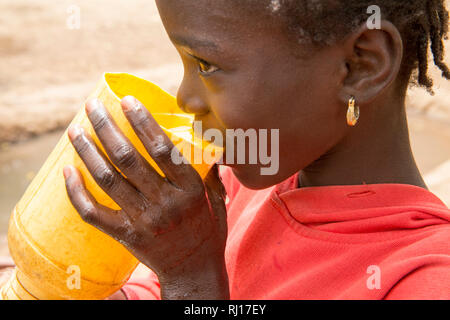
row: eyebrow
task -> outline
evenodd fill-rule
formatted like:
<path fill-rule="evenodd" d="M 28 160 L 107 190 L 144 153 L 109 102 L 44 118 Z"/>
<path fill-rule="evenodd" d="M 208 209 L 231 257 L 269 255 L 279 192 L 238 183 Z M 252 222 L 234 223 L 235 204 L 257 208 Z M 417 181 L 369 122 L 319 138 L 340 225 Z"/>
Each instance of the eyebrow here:
<path fill-rule="evenodd" d="M 199 48 L 203 48 L 216 51 L 219 52 L 221 51 L 218 45 L 215 43 L 211 41 L 204 39 L 200 39 L 189 37 L 184 37 L 177 35 L 175 35 L 170 37 L 172 41 L 173 42 L 181 46 L 185 46 L 194 49 Z"/>

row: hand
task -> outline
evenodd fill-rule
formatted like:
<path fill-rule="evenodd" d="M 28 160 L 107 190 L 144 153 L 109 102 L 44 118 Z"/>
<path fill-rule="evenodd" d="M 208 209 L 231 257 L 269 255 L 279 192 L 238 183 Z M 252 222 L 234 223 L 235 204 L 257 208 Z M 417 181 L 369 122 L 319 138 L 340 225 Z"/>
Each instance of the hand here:
<path fill-rule="evenodd" d="M 70 165 L 64 168 L 67 192 L 71 201 L 83 220 L 108 234 L 128 248 L 133 255 L 157 274 L 160 280 L 162 298 L 213 299 L 221 299 L 228 298 L 228 282 L 224 259 L 224 252 L 227 233 L 226 212 L 224 201 L 224 188 L 218 176 L 217 168 L 212 169 L 204 182 L 190 164 L 175 164 L 171 159 L 173 144 L 145 107 L 133 97 L 125 97 L 121 103 L 126 117 L 149 154 L 165 174 L 165 178 L 158 174 L 122 133 L 100 101 L 96 99 L 88 102 L 85 107 L 88 117 L 111 162 L 105 156 L 95 144 L 90 136 L 79 126 L 71 127 L 69 131 L 69 137 L 74 147 L 97 184 L 120 206 L 121 210 L 116 211 L 99 204 L 85 186 L 81 173 Z M 116 170 L 112 163 L 121 171 Z"/>

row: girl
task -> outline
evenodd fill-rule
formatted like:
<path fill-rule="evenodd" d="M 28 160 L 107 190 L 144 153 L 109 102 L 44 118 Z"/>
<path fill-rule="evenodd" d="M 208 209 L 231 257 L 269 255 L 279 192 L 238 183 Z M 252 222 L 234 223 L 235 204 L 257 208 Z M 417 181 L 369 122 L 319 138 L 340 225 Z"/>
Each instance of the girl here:
<path fill-rule="evenodd" d="M 450 72 L 444 62 L 443 40 L 448 30 L 448 13 L 442 0 L 352 0 L 156 0 L 167 34 L 182 57 L 185 73 L 178 94 L 178 104 L 187 112 L 194 113 L 205 129 L 216 128 L 225 134 L 227 129 L 279 129 L 279 170 L 273 175 L 260 175 L 262 164 L 238 164 L 226 155 L 222 177 L 230 201 L 225 205 L 222 184 L 214 169 L 203 182 L 189 164 L 175 165 L 170 156 L 173 145 L 143 106 L 132 97 L 123 98 L 122 104 L 125 114 L 149 153 L 167 177 L 159 176 L 124 137 L 99 101 L 90 101 L 86 107 L 87 113 L 110 159 L 125 175 L 120 174 L 99 150 L 81 127 L 69 129 L 70 139 L 96 181 L 123 209 L 117 213 L 98 204 L 85 187 L 79 171 L 71 166 L 64 169 L 68 195 L 83 219 L 120 241 L 143 263 L 153 271 L 148 279 L 130 281 L 111 299 L 441 299 L 450 299 L 450 211 L 426 186 L 416 165 L 410 146 L 405 108 L 405 95 L 411 80 L 432 91 L 432 81 L 427 75 L 427 54 L 430 43 L 435 64 L 449 80 Z M 367 10 L 373 4 L 381 11 L 379 27 L 369 27 Z"/>

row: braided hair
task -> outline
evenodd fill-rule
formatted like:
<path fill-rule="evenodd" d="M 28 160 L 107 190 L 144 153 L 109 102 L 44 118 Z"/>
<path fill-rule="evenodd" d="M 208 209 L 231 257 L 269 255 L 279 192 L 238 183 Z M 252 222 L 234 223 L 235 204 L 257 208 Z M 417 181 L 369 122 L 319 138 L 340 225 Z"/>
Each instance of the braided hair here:
<path fill-rule="evenodd" d="M 368 19 L 367 8 L 372 5 L 377 5 L 381 10 L 382 19 L 388 20 L 398 28 L 403 40 L 405 52 L 401 70 L 401 74 L 411 83 L 424 87 L 432 94 L 433 81 L 428 75 L 428 50 L 430 46 L 435 65 L 441 70 L 443 77 L 450 80 L 450 71 L 444 60 L 444 40 L 448 39 L 447 35 L 449 27 L 449 14 L 445 6 L 445 0 L 296 0 L 268 0 L 266 8 L 270 10 L 272 15 L 278 15 L 282 17 L 291 35 L 299 42 L 308 42 L 318 47 L 332 44 L 341 39 Z M 255 3 L 261 0 L 246 0 Z M 412 71 L 415 71 L 411 78 Z"/>

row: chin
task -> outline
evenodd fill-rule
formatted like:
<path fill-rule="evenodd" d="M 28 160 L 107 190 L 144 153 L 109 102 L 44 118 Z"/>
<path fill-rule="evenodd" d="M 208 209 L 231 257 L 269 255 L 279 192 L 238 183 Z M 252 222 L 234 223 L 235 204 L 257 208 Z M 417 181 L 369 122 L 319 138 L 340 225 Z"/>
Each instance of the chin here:
<path fill-rule="evenodd" d="M 231 167 L 234 174 L 239 181 L 242 185 L 249 189 L 257 190 L 264 189 L 268 188 L 280 183 L 289 177 L 283 177 L 279 174 L 273 175 L 261 175 L 260 170 L 261 166 L 252 165 L 248 166 L 244 165 L 237 165 Z"/>

